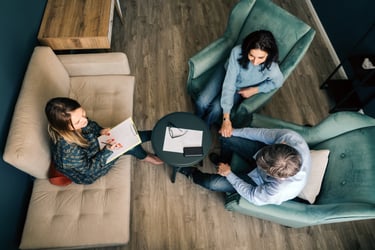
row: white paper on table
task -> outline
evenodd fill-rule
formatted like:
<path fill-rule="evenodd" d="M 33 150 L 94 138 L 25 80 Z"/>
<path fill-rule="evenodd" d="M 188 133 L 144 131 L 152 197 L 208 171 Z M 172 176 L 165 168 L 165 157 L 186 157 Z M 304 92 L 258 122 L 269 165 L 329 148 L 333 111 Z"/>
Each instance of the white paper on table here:
<path fill-rule="evenodd" d="M 164 142 L 163 147 L 163 151 L 166 151 L 179 153 L 183 153 L 183 148 L 186 147 L 198 147 L 202 146 L 203 131 L 199 130 L 184 129 L 180 128 L 170 127 L 167 126 L 165 132 Z M 172 138 L 169 133 L 169 129 L 173 129 L 172 130 L 177 137 Z"/>

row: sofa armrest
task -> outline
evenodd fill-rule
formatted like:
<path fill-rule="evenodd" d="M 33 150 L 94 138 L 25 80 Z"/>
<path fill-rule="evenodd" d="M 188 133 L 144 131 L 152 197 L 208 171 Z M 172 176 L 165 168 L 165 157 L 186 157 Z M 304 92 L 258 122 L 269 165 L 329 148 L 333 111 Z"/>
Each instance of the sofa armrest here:
<path fill-rule="evenodd" d="M 375 119 L 366 115 L 361 114 L 356 112 L 344 111 L 342 112 L 338 112 L 330 115 L 314 127 L 309 127 L 293 123 L 280 120 L 262 115 L 258 114 L 254 114 L 251 126 L 255 127 L 274 128 L 286 128 L 291 129 L 301 134 L 305 139 L 310 146 L 321 142 L 337 136 L 344 133 L 361 128 L 375 126 Z"/>
<path fill-rule="evenodd" d="M 53 52 L 51 48 L 43 46 L 37 46 L 34 50 L 29 62 L 17 100 L 14 111 L 4 151 L 3 157 L 4 161 L 17 168 L 37 178 L 47 178 L 50 161 L 50 156 L 49 137 L 47 131 L 47 120 L 43 111 L 46 103 L 51 97 L 58 96 L 67 96 L 69 92 L 70 80 L 69 76 L 64 67 Z"/>
<path fill-rule="evenodd" d="M 58 55 L 58 57 L 70 76 L 83 76 L 106 75 L 130 75 L 130 70 L 129 63 L 126 54 L 119 52 L 114 52 L 110 53 L 106 53 L 84 54 L 80 54 Z"/>

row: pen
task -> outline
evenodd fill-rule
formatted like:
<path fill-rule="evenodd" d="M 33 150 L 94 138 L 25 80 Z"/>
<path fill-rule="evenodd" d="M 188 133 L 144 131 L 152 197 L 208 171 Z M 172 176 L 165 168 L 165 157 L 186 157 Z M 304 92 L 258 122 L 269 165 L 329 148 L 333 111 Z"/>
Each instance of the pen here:
<path fill-rule="evenodd" d="M 107 146 L 112 146 L 112 144 L 105 142 L 100 142 L 106 145 Z"/>

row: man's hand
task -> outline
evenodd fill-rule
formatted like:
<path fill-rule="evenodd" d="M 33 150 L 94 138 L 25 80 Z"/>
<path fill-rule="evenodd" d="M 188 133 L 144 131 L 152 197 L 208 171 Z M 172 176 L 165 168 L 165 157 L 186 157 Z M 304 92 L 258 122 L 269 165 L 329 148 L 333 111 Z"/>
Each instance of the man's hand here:
<path fill-rule="evenodd" d="M 229 164 L 224 163 L 220 163 L 218 167 L 218 174 L 220 174 L 222 176 L 226 176 L 230 174 L 231 172 L 231 166 L 230 168 Z"/>
<path fill-rule="evenodd" d="M 230 120 L 230 113 L 224 113 L 223 116 L 223 120 L 221 128 L 220 127 L 219 133 L 224 137 L 230 137 L 232 135 L 233 127 L 232 129 L 232 124 Z"/>
<path fill-rule="evenodd" d="M 239 94 L 244 98 L 246 99 L 249 98 L 254 95 L 258 93 L 259 92 L 258 87 L 247 87 L 249 88 L 245 88 L 238 91 L 238 95 Z"/>
<path fill-rule="evenodd" d="M 227 120 L 223 121 L 221 128 L 219 131 L 220 134 L 224 137 L 231 137 L 232 135 L 232 133 L 233 129 L 232 124 L 230 120 Z"/>

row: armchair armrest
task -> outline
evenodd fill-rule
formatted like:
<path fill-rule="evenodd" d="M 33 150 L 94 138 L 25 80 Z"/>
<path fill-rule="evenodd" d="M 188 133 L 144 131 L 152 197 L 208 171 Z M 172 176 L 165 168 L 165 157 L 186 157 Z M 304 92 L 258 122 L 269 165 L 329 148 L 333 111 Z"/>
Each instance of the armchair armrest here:
<path fill-rule="evenodd" d="M 223 63 L 228 57 L 237 40 L 242 28 L 244 21 L 248 16 L 256 1 L 255 0 L 241 1 L 235 5 L 231 12 L 224 35 L 209 45 L 188 60 L 189 69 L 187 83 L 187 92 L 194 97 L 194 92 L 202 87 L 198 86 L 204 83 L 208 77 L 205 73 L 210 74 L 213 68 L 220 63 Z"/>
<path fill-rule="evenodd" d="M 251 114 L 252 114 L 257 111 L 260 107 L 264 106 L 278 90 L 279 89 L 275 89 L 267 93 L 259 93 L 255 95 L 250 98 L 244 100 L 238 107 L 232 119 L 233 121 L 233 126 L 237 128 L 243 127 L 250 126 L 251 122 Z"/>
<path fill-rule="evenodd" d="M 302 227 L 307 225 L 314 224 L 317 219 L 314 214 L 310 214 L 308 210 L 308 205 L 301 203 L 293 201 L 287 201 L 280 205 L 271 205 L 257 206 L 250 203 L 246 200 L 242 198 L 236 193 L 226 197 L 225 208 L 230 211 L 235 211 L 247 215 L 266 220 L 290 227 L 296 227 L 294 228 Z"/>
<path fill-rule="evenodd" d="M 80 54 L 58 55 L 58 57 L 70 76 L 82 76 L 105 75 L 130 75 L 130 69 L 127 56 L 123 53 L 119 52 L 113 52 L 111 53 L 106 53 L 84 54 Z"/>
<path fill-rule="evenodd" d="M 199 77 L 213 67 L 219 62 L 227 58 L 233 46 L 233 42 L 224 37 L 221 37 L 190 58 L 188 63 L 190 68 L 189 73 L 189 78 L 194 79 Z"/>
<path fill-rule="evenodd" d="M 194 98 L 196 92 L 202 89 L 208 78 L 212 72 L 215 66 L 219 64 L 224 62 L 228 57 L 233 46 L 232 42 L 224 37 L 221 37 L 189 59 L 188 63 L 189 67 L 188 77 L 187 82 L 187 90 L 188 94 Z"/>
<path fill-rule="evenodd" d="M 238 212 L 291 227 L 295 228 L 313 225 L 331 223 L 345 221 L 350 217 L 353 220 L 359 220 L 373 218 L 375 217 L 375 211 L 372 204 L 353 203 L 341 204 L 343 203 L 337 204 L 311 205 L 294 201 L 289 201 L 285 202 L 280 205 L 273 205 L 257 206 L 250 203 L 236 193 L 226 197 L 225 207 L 229 210 Z"/>
<path fill-rule="evenodd" d="M 241 41 L 238 41 L 239 35 L 243 28 L 246 19 L 247 19 L 256 3 L 256 0 L 248 0 L 246 1 L 240 1 L 235 5 L 231 11 L 230 16 L 228 20 L 226 31 L 225 30 L 224 37 L 225 37 L 234 39 L 233 44 L 237 42 L 238 43 Z"/>
<path fill-rule="evenodd" d="M 314 127 L 309 127 L 289 122 L 284 121 L 269 117 L 258 114 L 254 114 L 251 126 L 255 127 L 274 128 L 286 128 L 291 129 L 301 134 L 305 139 L 309 145 L 314 145 L 321 142 L 337 136 L 344 133 L 357 129 L 366 127 L 375 126 L 375 119 L 365 115 L 356 112 L 345 111 L 341 112 L 338 112 L 330 115 Z"/>
<path fill-rule="evenodd" d="M 301 60 L 305 54 L 309 47 L 315 35 L 315 30 L 314 30 L 310 28 L 306 34 L 296 43 L 286 56 L 280 63 L 280 69 L 283 74 L 285 81 L 291 73 Z"/>

